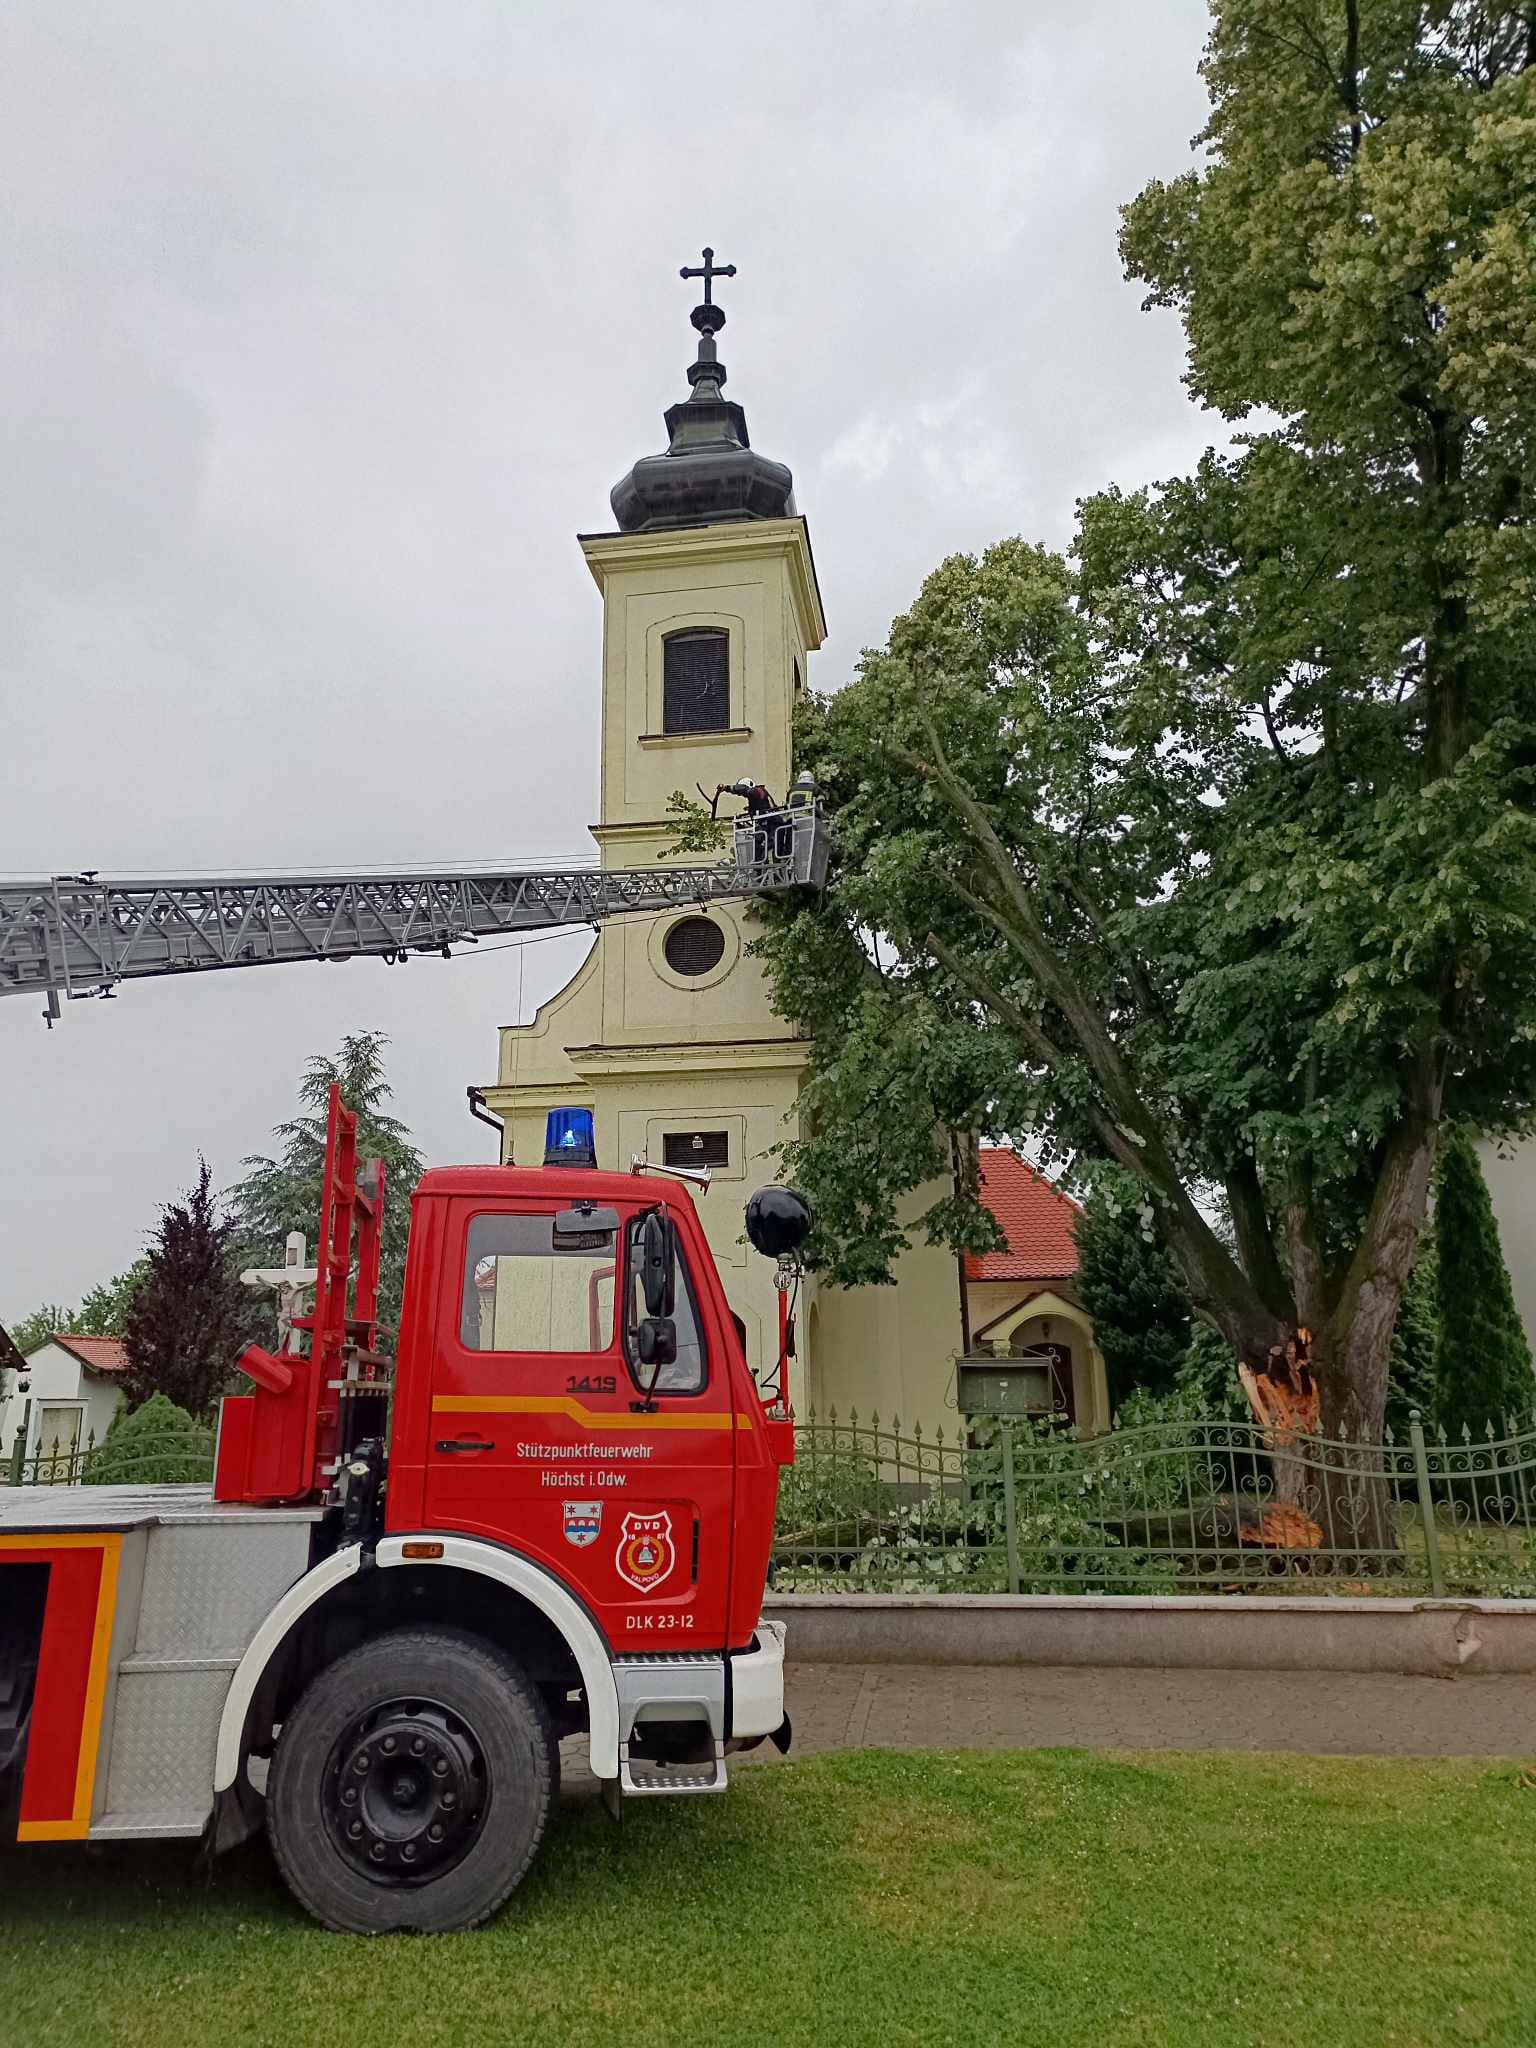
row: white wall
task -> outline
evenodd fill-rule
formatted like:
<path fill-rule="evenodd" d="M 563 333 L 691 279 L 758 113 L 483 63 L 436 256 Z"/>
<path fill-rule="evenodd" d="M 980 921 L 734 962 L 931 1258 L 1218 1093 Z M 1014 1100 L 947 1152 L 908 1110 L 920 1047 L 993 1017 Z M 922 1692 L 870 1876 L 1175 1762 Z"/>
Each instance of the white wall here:
<path fill-rule="evenodd" d="M 1504 1259 L 1510 1275 L 1516 1304 L 1529 1338 L 1536 1349 L 1536 1143 L 1528 1142 L 1515 1146 L 1508 1156 L 1501 1158 L 1491 1144 L 1478 1147 L 1497 1220 Z"/>

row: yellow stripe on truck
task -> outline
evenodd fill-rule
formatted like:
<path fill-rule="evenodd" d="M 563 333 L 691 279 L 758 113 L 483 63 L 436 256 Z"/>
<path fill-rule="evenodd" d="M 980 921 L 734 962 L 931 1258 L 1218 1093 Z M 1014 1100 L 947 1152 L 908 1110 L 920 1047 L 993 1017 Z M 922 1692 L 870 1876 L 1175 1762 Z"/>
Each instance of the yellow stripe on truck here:
<path fill-rule="evenodd" d="M 561 1414 L 591 1429 L 612 1432 L 622 1430 L 706 1430 L 711 1431 L 752 1430 L 751 1417 L 740 1413 L 733 1415 L 716 1412 L 678 1412 L 639 1414 L 593 1411 L 572 1397 L 471 1395 L 433 1397 L 433 1414 Z"/>

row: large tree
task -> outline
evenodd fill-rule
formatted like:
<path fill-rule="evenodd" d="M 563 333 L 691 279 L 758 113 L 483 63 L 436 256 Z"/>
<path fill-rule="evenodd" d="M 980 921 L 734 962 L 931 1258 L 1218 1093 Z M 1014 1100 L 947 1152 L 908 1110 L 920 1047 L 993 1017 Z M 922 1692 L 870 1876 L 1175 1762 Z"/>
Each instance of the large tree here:
<path fill-rule="evenodd" d="M 279 1156 L 251 1156 L 242 1161 L 246 1175 L 231 1192 L 237 1219 L 237 1249 L 242 1265 L 281 1265 L 285 1238 L 293 1230 L 303 1230 L 313 1256 L 318 1240 L 329 1090 L 333 1082 L 340 1083 L 343 1101 L 359 1117 L 357 1138 L 359 1158 L 382 1157 L 386 1171 L 384 1228 L 381 1248 L 380 1319 L 392 1332 L 399 1323 L 409 1222 L 409 1198 L 424 1167 L 406 1126 L 386 1111 L 392 1093 L 384 1069 L 385 1033 L 369 1030 L 344 1037 L 335 1057 L 313 1056 L 298 1083 L 302 1113 L 274 1129 Z"/>
<path fill-rule="evenodd" d="M 249 1336 L 250 1304 L 229 1258 L 234 1223 L 220 1213 L 206 1162 L 200 1161 L 198 1178 L 181 1201 L 167 1205 L 146 1254 L 147 1274 L 134 1293 L 122 1333 L 128 1361 L 121 1379 L 130 1404 L 136 1407 L 158 1393 L 195 1417 L 208 1417 L 233 1375 L 238 1356 Z"/>
<path fill-rule="evenodd" d="M 1224 0 L 1204 64 L 1213 104 L 1202 167 L 1126 210 L 1126 264 L 1186 321 L 1191 389 L 1230 417 L 1277 420 L 1186 480 L 1084 504 L 1073 564 L 1018 541 L 944 563 L 843 693 L 807 708 L 798 740 L 837 814 L 840 871 L 819 907 L 767 913 L 764 946 L 782 1009 L 816 1037 L 793 1166 L 819 1199 L 823 1265 L 844 1282 L 888 1275 L 901 1195 L 947 1169 L 946 1131 L 1048 1129 L 1059 1145 L 1140 1189 L 1198 1310 L 1255 1367 L 1310 1328 L 1326 1429 L 1374 1436 L 1382 1426 L 1392 1331 L 1419 1240 L 1437 1131 L 1448 1114 L 1489 1130 L 1527 1128 L 1536 1095 L 1536 832 L 1532 811 L 1536 457 L 1536 30 L 1531 12 L 1385 0 Z M 965 1181 L 926 1218 L 937 1240 L 986 1244 L 990 1229 Z"/>

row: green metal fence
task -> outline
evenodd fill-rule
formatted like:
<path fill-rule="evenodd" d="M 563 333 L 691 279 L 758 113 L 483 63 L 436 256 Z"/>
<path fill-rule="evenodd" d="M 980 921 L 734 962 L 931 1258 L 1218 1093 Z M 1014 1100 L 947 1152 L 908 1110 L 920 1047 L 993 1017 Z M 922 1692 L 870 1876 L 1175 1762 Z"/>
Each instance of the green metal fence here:
<path fill-rule="evenodd" d="M 130 1442 L 114 1443 L 110 1436 L 98 1443 L 92 1434 L 83 1444 L 57 1437 L 36 1443 L 30 1450 L 21 1434 L 0 1470 L 0 1483 L 14 1486 L 102 1484 L 205 1483 L 213 1478 L 214 1438 L 212 1430 L 179 1430 L 133 1436 Z"/>
<path fill-rule="evenodd" d="M 949 1434 L 833 1414 L 798 1423 L 795 1465 L 782 1476 L 774 1557 L 774 1590 L 847 1592 L 1324 1593 L 1367 1592 L 1536 1599 L 1536 1415 L 1449 1442 L 1413 1418 L 1405 1435 L 1370 1444 L 1317 1437 L 1280 1441 L 1254 1423 L 1196 1416 L 1150 1423 L 1091 1437 L 1029 1420 L 960 1419 Z M 133 1441 L 19 1443 L 0 1472 L 0 1483 L 52 1485 L 207 1482 L 213 1469 L 213 1432 L 180 1430 Z"/>
<path fill-rule="evenodd" d="M 1157 1422 L 1090 1437 L 1030 1421 L 960 1420 L 951 1434 L 813 1414 L 797 1429 L 796 1463 L 781 1484 L 772 1582 L 776 1591 L 877 1592 L 1173 1593 L 1177 1592 L 1360 1593 L 1536 1598 L 1536 1415 L 1451 1443 L 1413 1417 L 1405 1436 L 1371 1444 L 1316 1437 L 1280 1441 L 1254 1423 L 1199 1417 Z"/>

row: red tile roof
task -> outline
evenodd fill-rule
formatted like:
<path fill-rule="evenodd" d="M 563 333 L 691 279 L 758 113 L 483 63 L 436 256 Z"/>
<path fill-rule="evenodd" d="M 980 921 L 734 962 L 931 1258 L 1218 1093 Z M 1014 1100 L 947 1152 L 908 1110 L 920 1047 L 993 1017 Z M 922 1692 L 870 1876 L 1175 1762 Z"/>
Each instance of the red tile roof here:
<path fill-rule="evenodd" d="M 1077 1272 L 1078 1256 L 1073 1231 L 1080 1207 L 1008 1147 L 982 1147 L 980 1153 L 982 1200 L 1004 1230 L 1008 1249 L 965 1257 L 965 1274 L 969 1280 L 1065 1279 Z"/>
<path fill-rule="evenodd" d="M 115 1337 L 84 1335 L 67 1332 L 55 1332 L 50 1340 L 75 1357 L 91 1371 L 110 1376 L 121 1373 L 128 1365 L 126 1349 L 121 1339 Z"/>

